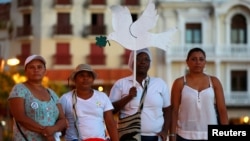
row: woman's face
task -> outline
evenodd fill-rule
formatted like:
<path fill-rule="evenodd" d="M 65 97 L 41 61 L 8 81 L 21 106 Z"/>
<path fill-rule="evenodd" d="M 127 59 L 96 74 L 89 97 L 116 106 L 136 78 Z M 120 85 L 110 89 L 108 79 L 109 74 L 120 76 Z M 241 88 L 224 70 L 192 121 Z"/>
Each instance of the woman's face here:
<path fill-rule="evenodd" d="M 29 63 L 27 65 L 25 69 L 25 73 L 28 80 L 42 80 L 46 72 L 46 68 L 42 61 L 38 60 L 34 60 Z"/>
<path fill-rule="evenodd" d="M 143 53 L 139 53 L 136 58 L 136 69 L 137 73 L 147 73 L 150 66 L 150 62 L 151 62 L 149 55 L 147 53 L 141 52 Z"/>
<path fill-rule="evenodd" d="M 92 73 L 93 72 L 85 71 L 81 71 L 77 73 L 74 79 L 76 87 L 77 88 L 87 88 L 87 89 L 91 88 L 94 82 L 94 77 Z"/>
<path fill-rule="evenodd" d="M 203 72 L 203 68 L 204 69 L 206 63 L 206 59 L 203 53 L 199 51 L 195 51 L 197 52 L 193 52 L 192 55 L 191 53 L 187 61 L 186 62 L 189 68 L 189 71 L 192 72 Z"/>

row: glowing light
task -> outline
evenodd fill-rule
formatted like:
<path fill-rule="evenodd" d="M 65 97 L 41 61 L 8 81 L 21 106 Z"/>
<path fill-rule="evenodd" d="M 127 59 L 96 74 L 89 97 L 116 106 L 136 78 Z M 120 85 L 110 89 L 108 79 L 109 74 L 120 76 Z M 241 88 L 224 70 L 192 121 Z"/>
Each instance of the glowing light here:
<path fill-rule="evenodd" d="M 2 126 L 6 126 L 6 121 L 2 120 L 1 123 Z"/>
<path fill-rule="evenodd" d="M 249 123 L 249 117 L 248 116 L 244 116 L 243 119 L 244 124 L 245 123 Z"/>
<path fill-rule="evenodd" d="M 16 58 L 12 58 L 7 60 L 7 64 L 10 66 L 15 66 L 19 64 L 21 62 Z"/>
<path fill-rule="evenodd" d="M 99 86 L 98 89 L 99 91 L 103 91 L 103 87 L 101 86 Z"/>

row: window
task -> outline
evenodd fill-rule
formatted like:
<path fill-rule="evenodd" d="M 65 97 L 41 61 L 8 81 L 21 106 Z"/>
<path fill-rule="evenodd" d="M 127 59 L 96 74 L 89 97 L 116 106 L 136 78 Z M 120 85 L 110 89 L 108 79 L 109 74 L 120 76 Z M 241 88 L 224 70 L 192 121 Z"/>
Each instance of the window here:
<path fill-rule="evenodd" d="M 57 25 L 55 27 L 55 34 L 72 34 L 72 27 L 70 23 L 70 14 L 68 13 L 58 13 L 57 16 Z"/>
<path fill-rule="evenodd" d="M 104 49 L 99 47 L 94 43 L 92 45 L 91 43 L 90 50 L 90 55 L 87 56 L 87 61 L 89 64 L 96 65 L 105 65 L 106 60 L 105 62 L 106 57 L 104 53 Z"/>
<path fill-rule="evenodd" d="M 93 13 L 91 16 L 91 27 L 90 25 L 91 29 L 90 27 L 91 31 L 91 34 L 94 35 L 101 34 L 105 34 L 106 32 L 106 28 L 104 24 L 104 14 L 102 13 Z"/>
<path fill-rule="evenodd" d="M 60 13 L 56 14 L 58 15 L 57 19 L 57 23 L 61 25 L 70 25 L 70 14 L 68 13 Z"/>
<path fill-rule="evenodd" d="M 64 64 L 68 65 L 71 64 L 71 60 L 70 47 L 69 49 L 70 45 L 69 43 L 57 43 L 56 46 L 56 54 L 54 56 L 54 64 L 62 65 Z"/>
<path fill-rule="evenodd" d="M 127 65 L 129 60 L 131 50 L 125 49 L 124 48 L 124 52 L 121 57 L 122 57 L 122 65 Z"/>
<path fill-rule="evenodd" d="M 139 0 L 123 0 L 122 3 L 124 5 L 135 5 L 133 6 L 139 5 Z"/>
<path fill-rule="evenodd" d="M 247 27 L 246 20 L 244 16 L 240 14 L 235 15 L 232 19 L 231 28 L 231 43 L 238 44 L 246 44 L 247 42 Z"/>
<path fill-rule="evenodd" d="M 190 24 L 186 24 L 186 32 L 185 34 L 186 38 L 185 36 L 186 43 L 193 44 L 203 43 L 202 42 L 202 37 L 201 24 L 199 23 L 188 23 Z"/>
<path fill-rule="evenodd" d="M 247 91 L 247 77 L 248 79 L 247 75 L 247 71 L 243 70 L 235 70 L 231 71 L 231 90 L 234 91 L 239 91 L 243 92 Z"/>
<path fill-rule="evenodd" d="M 17 30 L 17 35 L 18 37 L 23 36 L 31 36 L 32 34 L 31 18 L 31 14 L 29 13 L 25 14 L 23 16 L 23 25 L 22 27 L 18 27 Z"/>
<path fill-rule="evenodd" d="M 91 4 L 94 5 L 105 5 L 106 4 L 106 0 L 91 0 Z"/>
<path fill-rule="evenodd" d="M 19 55 L 17 55 L 18 60 L 19 58 L 20 64 L 20 65 L 24 65 L 25 60 L 30 54 L 31 56 L 31 47 L 30 43 L 22 43 L 21 48 L 21 54 Z"/>
<path fill-rule="evenodd" d="M 23 17 L 23 25 L 26 26 L 31 26 L 31 15 L 29 14 L 24 14 Z"/>

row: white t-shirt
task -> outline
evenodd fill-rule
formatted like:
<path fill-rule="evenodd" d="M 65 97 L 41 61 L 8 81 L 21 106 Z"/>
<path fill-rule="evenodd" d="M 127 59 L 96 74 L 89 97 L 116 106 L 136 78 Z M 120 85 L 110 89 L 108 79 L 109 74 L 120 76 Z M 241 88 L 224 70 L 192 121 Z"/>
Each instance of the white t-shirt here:
<path fill-rule="evenodd" d="M 157 133 L 161 131 L 164 123 L 164 120 L 162 108 L 170 106 L 170 97 L 169 90 L 166 83 L 160 78 L 150 77 L 149 83 L 143 106 L 141 118 L 141 135 L 144 135 L 153 136 Z M 113 102 L 117 101 L 124 97 L 128 95 L 129 91 L 129 90 L 133 85 L 133 76 L 129 76 L 116 81 L 111 90 L 109 98 Z M 126 104 L 124 108 L 120 112 L 120 116 L 121 118 L 126 117 L 135 113 L 138 109 L 143 90 L 143 88 L 140 84 L 136 82 L 137 94 L 137 96 L 133 98 L 130 102 Z M 143 82 L 143 86 L 145 82 L 145 80 L 144 79 Z"/>
<path fill-rule="evenodd" d="M 101 138 L 105 139 L 105 128 L 104 117 L 104 112 L 113 109 L 113 106 L 107 95 L 105 93 L 95 90 L 92 96 L 92 97 L 86 100 L 77 97 L 76 104 L 77 121 L 77 126 L 79 133 L 79 138 L 82 140 L 89 138 Z M 66 131 L 65 139 L 70 140 L 77 139 L 77 131 L 75 127 L 74 108 L 73 110 L 72 95 L 74 91 L 74 90 L 64 94 L 60 99 L 61 104 L 66 117 L 67 118 L 69 123 L 69 127 Z"/>

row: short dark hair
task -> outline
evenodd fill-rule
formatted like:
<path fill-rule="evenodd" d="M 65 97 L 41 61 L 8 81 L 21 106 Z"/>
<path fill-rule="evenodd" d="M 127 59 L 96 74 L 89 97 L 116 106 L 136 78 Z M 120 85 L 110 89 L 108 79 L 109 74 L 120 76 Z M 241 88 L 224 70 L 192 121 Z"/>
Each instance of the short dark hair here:
<path fill-rule="evenodd" d="M 191 49 L 190 49 L 187 55 L 186 61 L 190 58 L 191 54 L 195 52 L 201 52 L 205 57 L 206 59 L 206 54 L 204 50 L 198 47 L 196 47 Z"/>

